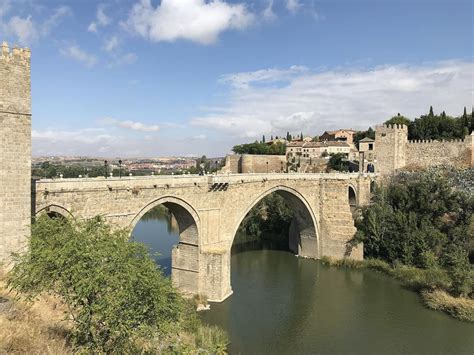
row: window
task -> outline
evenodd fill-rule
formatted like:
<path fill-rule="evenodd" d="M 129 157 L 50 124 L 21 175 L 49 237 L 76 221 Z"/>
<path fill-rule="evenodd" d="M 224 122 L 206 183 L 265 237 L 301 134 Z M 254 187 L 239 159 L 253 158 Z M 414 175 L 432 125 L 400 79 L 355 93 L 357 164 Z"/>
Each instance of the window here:
<path fill-rule="evenodd" d="M 368 150 L 373 150 L 373 143 L 369 143 L 368 146 Z"/>

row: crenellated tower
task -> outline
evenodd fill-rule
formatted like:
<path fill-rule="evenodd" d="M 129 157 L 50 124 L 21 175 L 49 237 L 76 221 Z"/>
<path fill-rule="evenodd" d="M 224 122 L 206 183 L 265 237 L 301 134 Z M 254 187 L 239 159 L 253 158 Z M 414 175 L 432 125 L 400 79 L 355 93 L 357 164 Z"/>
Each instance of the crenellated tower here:
<path fill-rule="evenodd" d="M 392 124 L 390 125 L 386 125 L 376 126 L 375 139 L 375 157 L 376 161 L 375 166 L 375 171 L 383 175 L 388 175 L 399 169 L 404 167 L 406 164 L 406 149 L 408 134 L 408 126 L 401 124 Z"/>
<path fill-rule="evenodd" d="M 0 262 L 8 267 L 11 253 L 22 249 L 30 233 L 31 211 L 31 101 L 30 78 L 30 50 L 26 48 L 19 48 L 15 47 L 10 50 L 6 42 L 2 43 L 0 55 L 0 187 Z"/>

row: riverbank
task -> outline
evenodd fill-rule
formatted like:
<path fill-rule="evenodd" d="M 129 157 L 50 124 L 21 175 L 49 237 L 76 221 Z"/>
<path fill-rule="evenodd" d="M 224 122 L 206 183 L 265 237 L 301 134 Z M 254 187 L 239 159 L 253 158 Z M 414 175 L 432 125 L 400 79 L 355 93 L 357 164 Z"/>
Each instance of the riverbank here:
<path fill-rule="evenodd" d="M 441 269 L 421 269 L 402 265 L 392 266 L 383 260 L 375 259 L 362 260 L 342 259 L 338 260 L 328 257 L 322 257 L 321 262 L 325 265 L 337 267 L 358 268 L 366 268 L 382 272 L 395 278 L 400 281 L 403 285 L 419 293 L 424 305 L 428 308 L 446 313 L 459 320 L 470 322 L 474 322 L 474 300 L 466 297 L 455 297 L 449 294 L 446 290 L 450 287 L 451 281 L 446 271 Z"/>

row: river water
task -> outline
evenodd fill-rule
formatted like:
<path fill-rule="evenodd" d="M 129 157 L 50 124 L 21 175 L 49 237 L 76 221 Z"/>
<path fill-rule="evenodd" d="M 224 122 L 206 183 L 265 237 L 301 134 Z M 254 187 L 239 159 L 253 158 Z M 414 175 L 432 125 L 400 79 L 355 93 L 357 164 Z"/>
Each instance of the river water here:
<path fill-rule="evenodd" d="M 387 276 L 371 270 L 354 270 L 324 266 L 315 261 L 299 258 L 288 252 L 273 250 L 255 250 L 253 243 L 250 248 L 240 247 L 238 252 L 234 253 L 231 262 L 233 295 L 224 302 L 211 304 L 211 310 L 202 314 L 203 322 L 220 326 L 228 332 L 231 342 L 229 350 L 230 354 L 339 354 L 343 353 L 360 354 L 474 354 L 474 325 L 453 319 L 446 315 L 423 307 L 417 294 L 402 287 L 398 282 Z M 171 249 L 178 241 L 178 233 L 174 224 L 169 228 L 169 219 L 161 217 L 139 222 L 134 231 L 135 240 L 146 243 L 153 252 L 159 251 L 161 255 L 154 258 L 168 276 L 171 269 Z"/>

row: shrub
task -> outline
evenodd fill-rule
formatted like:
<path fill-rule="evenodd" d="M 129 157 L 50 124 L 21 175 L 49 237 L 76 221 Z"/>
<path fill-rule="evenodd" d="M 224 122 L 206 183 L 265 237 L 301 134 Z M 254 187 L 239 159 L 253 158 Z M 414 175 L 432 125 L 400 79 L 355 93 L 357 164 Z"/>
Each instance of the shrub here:
<path fill-rule="evenodd" d="M 50 219 L 43 215 L 33 224 L 29 251 L 22 255 L 16 255 L 16 264 L 9 276 L 9 286 L 31 299 L 43 292 L 48 292 L 59 297 L 68 307 L 67 315 L 73 321 L 72 340 L 74 345 L 92 352 L 137 352 L 135 339 L 155 335 L 163 336 L 176 329 L 182 318 L 183 301 L 150 257 L 145 246 L 135 242 L 128 242 L 128 230 L 112 230 L 99 218 L 81 222 L 61 219 Z"/>
<path fill-rule="evenodd" d="M 424 302 L 427 307 L 432 309 L 437 310 L 443 311 L 458 319 L 466 321 L 474 322 L 474 300 L 461 297 L 454 297 L 441 290 L 436 290 L 431 292 L 427 291 L 423 291 L 421 294 Z"/>

